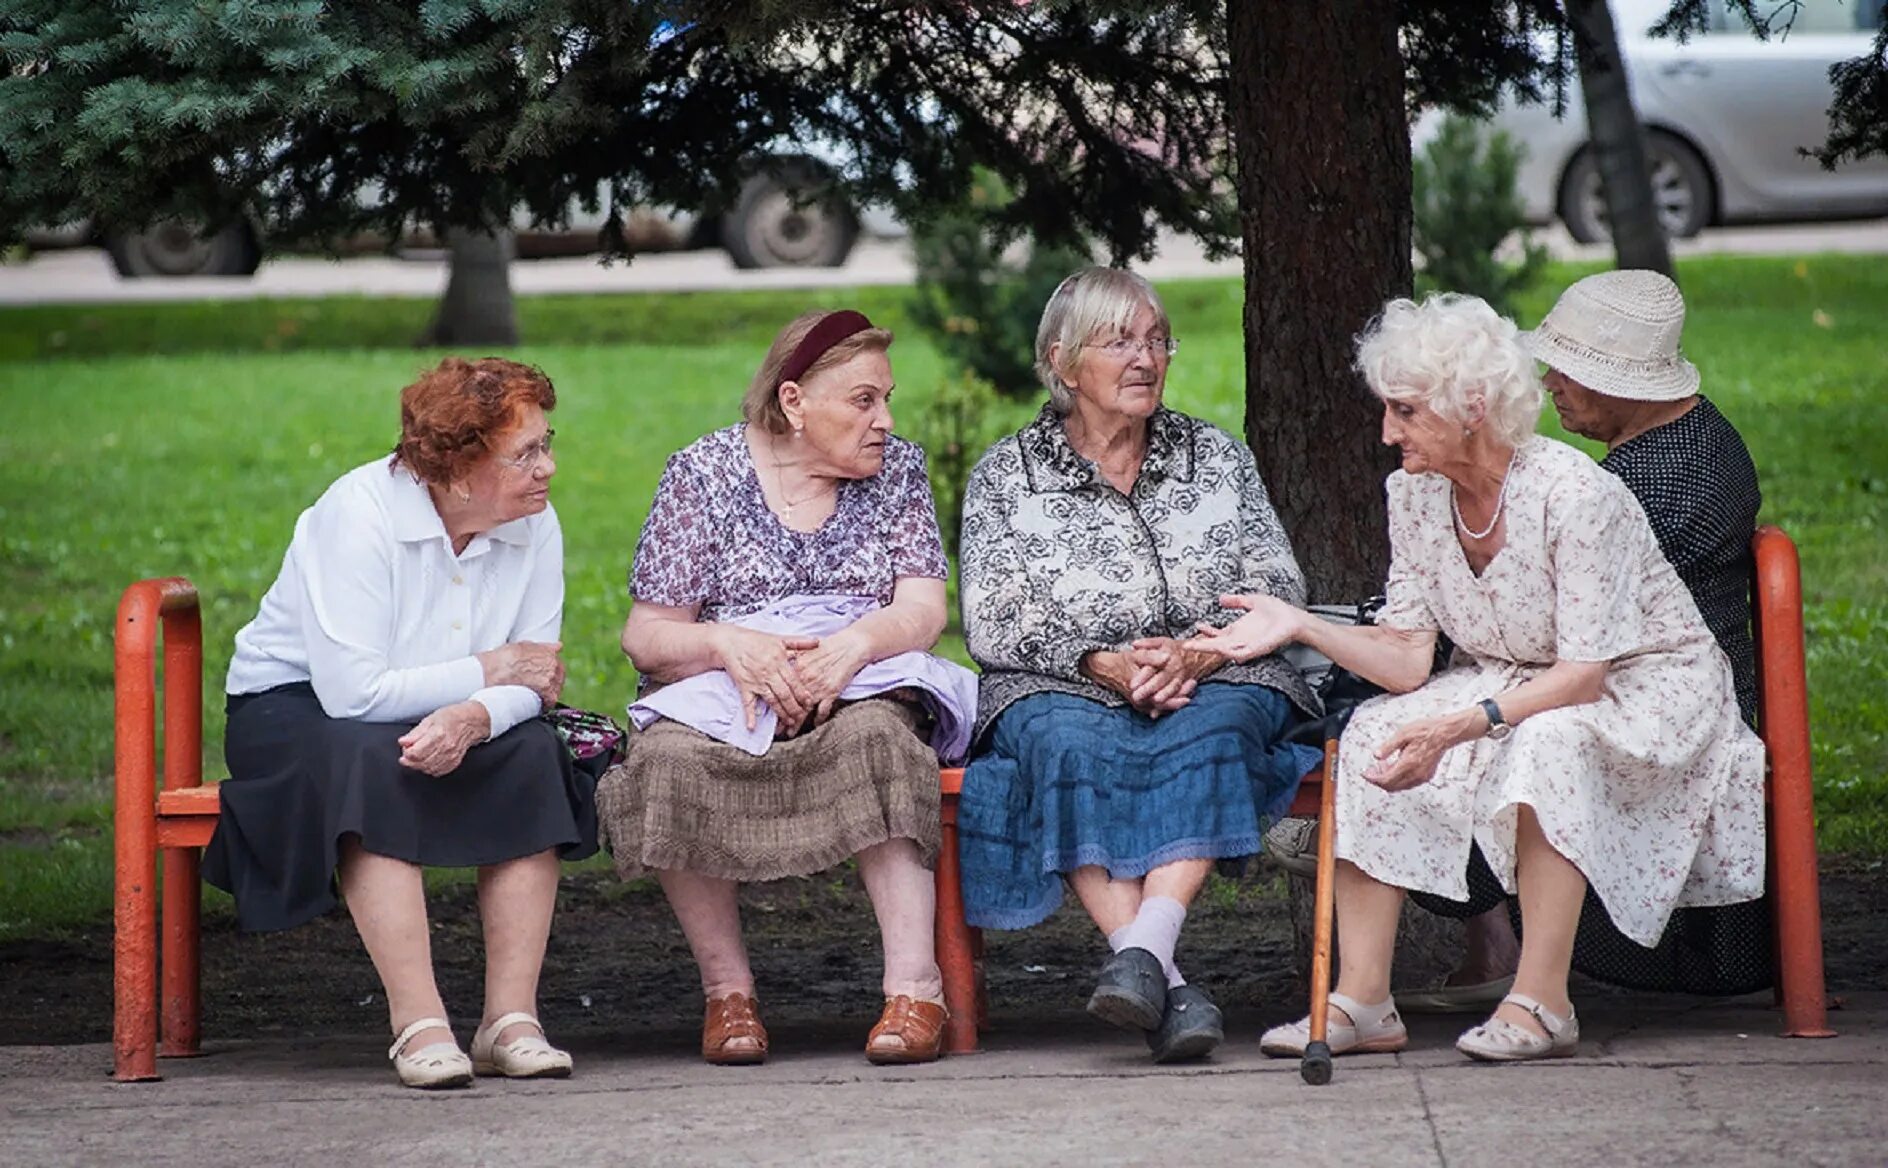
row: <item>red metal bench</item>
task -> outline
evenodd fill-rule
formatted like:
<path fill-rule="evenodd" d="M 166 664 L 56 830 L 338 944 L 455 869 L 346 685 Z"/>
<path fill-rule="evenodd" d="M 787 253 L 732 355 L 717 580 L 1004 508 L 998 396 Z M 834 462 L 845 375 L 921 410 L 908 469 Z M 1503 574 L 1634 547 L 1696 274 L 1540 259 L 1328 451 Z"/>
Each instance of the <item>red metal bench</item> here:
<path fill-rule="evenodd" d="M 122 1081 L 158 1079 L 156 1058 L 196 1056 L 200 1040 L 200 852 L 213 832 L 220 806 L 216 786 L 201 786 L 202 641 L 197 595 L 187 580 L 174 577 L 135 582 L 121 599 L 116 634 L 116 805 L 115 810 L 114 1077 Z M 1756 534 L 1756 624 L 1761 674 L 1761 726 L 1770 761 L 1767 791 L 1770 883 L 1775 911 L 1778 987 L 1787 1036 L 1822 1037 L 1833 1034 L 1827 1025 L 1804 658 L 1800 573 L 1795 546 L 1779 528 L 1765 526 Z M 974 1053 L 986 1013 L 980 932 L 964 921 L 955 819 L 963 771 L 941 770 L 942 842 L 937 869 L 937 952 L 952 1017 L 945 1040 L 949 1054 Z M 1296 816 L 1317 814 L 1324 775 L 1307 775 L 1291 810 Z M 158 787 L 156 661 L 162 628 L 164 740 L 162 786 Z M 164 877 L 160 916 L 158 857 L 162 852 Z"/>

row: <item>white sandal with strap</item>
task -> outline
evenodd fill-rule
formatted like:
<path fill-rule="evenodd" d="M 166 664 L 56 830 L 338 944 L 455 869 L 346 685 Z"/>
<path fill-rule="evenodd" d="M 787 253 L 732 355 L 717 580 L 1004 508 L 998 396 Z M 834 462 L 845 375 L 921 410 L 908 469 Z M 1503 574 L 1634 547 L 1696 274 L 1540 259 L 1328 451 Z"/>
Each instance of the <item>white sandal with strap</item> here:
<path fill-rule="evenodd" d="M 430 1029 L 450 1030 L 448 1020 L 436 1017 L 420 1018 L 407 1025 L 394 1040 L 388 1054 L 403 1085 L 420 1089 L 458 1088 L 470 1085 L 473 1079 L 473 1064 L 454 1041 L 432 1043 L 411 1053 L 405 1053 L 404 1048 L 417 1034 Z"/>
<path fill-rule="evenodd" d="M 1333 1055 L 1352 1053 L 1388 1053 L 1402 1050 L 1407 1044 L 1408 1035 L 1392 997 L 1374 1006 L 1367 1006 L 1342 993 L 1333 992 L 1328 995 L 1328 1005 L 1342 1011 L 1352 1020 L 1347 1025 L 1334 1014 L 1327 1013 L 1327 1043 Z M 1263 1054 L 1274 1057 L 1301 1057 L 1310 1039 L 1309 1016 L 1296 1022 L 1271 1028 L 1262 1035 L 1260 1049 Z"/>
<path fill-rule="evenodd" d="M 1572 1009 L 1564 1019 L 1544 1008 L 1538 1001 L 1527 995 L 1510 993 L 1503 1000 L 1503 1004 L 1512 1004 L 1530 1014 L 1545 1033 L 1537 1034 L 1504 1018 L 1494 1017 L 1464 1033 L 1456 1043 L 1458 1050 L 1474 1059 L 1493 1062 L 1518 1062 L 1570 1056 L 1577 1052 L 1579 1037 L 1578 1021 Z"/>
<path fill-rule="evenodd" d="M 542 1024 L 532 1015 L 521 1012 L 503 1014 L 477 1030 L 472 1041 L 472 1068 L 478 1075 L 517 1078 L 566 1077 L 572 1073 L 573 1060 L 567 1052 L 552 1047 L 545 1038 Z M 496 1036 L 515 1024 L 528 1024 L 537 1028 L 539 1034 L 516 1038 L 503 1045 L 496 1044 Z"/>

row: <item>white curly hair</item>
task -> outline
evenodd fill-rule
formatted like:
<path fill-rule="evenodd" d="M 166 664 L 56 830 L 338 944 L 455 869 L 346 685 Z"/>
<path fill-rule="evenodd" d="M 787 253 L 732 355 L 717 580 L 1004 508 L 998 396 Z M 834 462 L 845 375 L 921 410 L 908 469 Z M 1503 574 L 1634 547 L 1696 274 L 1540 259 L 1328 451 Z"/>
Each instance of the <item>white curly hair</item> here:
<path fill-rule="evenodd" d="M 1543 406 L 1543 390 L 1534 359 L 1521 344 L 1518 327 L 1477 296 L 1437 292 L 1419 303 L 1406 298 L 1392 299 L 1358 337 L 1355 366 L 1380 400 L 1424 403 L 1447 420 L 1466 427 L 1480 405 L 1484 426 L 1502 445 L 1515 446 L 1535 432 Z"/>

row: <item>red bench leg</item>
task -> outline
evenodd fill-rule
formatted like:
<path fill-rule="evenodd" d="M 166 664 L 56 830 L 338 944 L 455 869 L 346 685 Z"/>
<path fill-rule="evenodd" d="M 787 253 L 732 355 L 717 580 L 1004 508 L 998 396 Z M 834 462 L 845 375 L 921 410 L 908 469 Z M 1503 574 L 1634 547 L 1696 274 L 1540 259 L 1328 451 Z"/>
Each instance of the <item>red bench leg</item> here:
<path fill-rule="evenodd" d="M 162 1039 L 159 1053 L 163 1057 L 192 1057 L 200 1054 L 200 851 L 193 847 L 164 849 L 164 873 L 162 929 Z"/>
<path fill-rule="evenodd" d="M 1769 760 L 1769 873 L 1775 917 L 1778 997 L 1785 1012 L 1785 1036 L 1826 1038 L 1834 1034 L 1827 1023 L 1807 696 L 1800 567 L 1795 545 L 1781 529 L 1768 525 L 1759 528 L 1752 545 L 1756 564 L 1756 637 L 1759 656 L 1761 703 L 1760 722 Z"/>
<path fill-rule="evenodd" d="M 114 976 L 113 1075 L 119 1081 L 157 1080 L 157 958 L 156 817 L 155 648 L 162 597 L 153 581 L 131 585 L 121 600 L 115 636 Z"/>
<path fill-rule="evenodd" d="M 947 794 L 943 799 L 941 844 L 936 869 L 936 951 L 943 982 L 945 1001 L 950 1013 L 943 1050 L 950 1055 L 976 1053 L 982 996 L 976 958 L 979 940 L 965 921 L 956 822 L 956 796 Z"/>

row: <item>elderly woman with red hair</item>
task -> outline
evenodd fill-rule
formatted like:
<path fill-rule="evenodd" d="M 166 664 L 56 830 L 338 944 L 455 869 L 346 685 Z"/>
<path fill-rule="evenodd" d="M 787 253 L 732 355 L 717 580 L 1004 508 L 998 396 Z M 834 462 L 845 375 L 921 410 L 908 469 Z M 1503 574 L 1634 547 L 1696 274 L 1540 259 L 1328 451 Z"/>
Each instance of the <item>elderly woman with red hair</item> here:
<path fill-rule="evenodd" d="M 508 360 L 447 358 L 401 393 L 401 436 L 393 452 L 343 474 L 298 520 L 281 569 L 254 619 L 238 633 L 227 679 L 226 780 L 219 826 L 206 854 L 205 878 L 234 894 L 239 924 L 246 930 L 289 929 L 334 907 L 336 881 L 386 991 L 394 1042 L 390 1055 L 402 1084 L 423 1088 L 465 1086 L 476 1073 L 517 1077 L 568 1076 L 572 1059 L 548 1043 L 536 1018 L 537 984 L 556 898 L 560 858 L 595 851 L 594 780 L 577 769 L 556 730 L 537 715 L 553 706 L 561 687 L 562 537 L 547 495 L 555 466 L 546 414 L 556 403 L 552 384 L 541 372 Z M 468 1057 L 455 1040 L 434 978 L 421 870 L 425 866 L 476 867 L 487 958 L 483 1017 Z"/>

